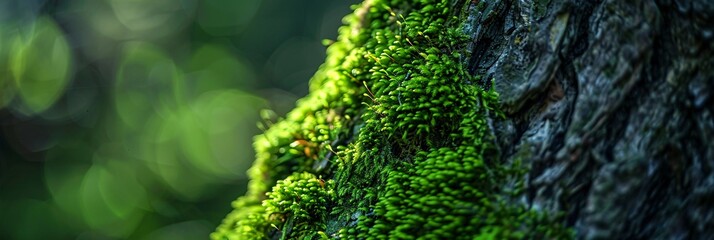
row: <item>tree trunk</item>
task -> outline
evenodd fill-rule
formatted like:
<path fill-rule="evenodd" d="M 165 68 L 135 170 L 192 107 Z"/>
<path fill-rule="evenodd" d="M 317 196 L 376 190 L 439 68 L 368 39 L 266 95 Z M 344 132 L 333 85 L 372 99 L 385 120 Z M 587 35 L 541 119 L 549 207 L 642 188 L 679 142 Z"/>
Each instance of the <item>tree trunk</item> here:
<path fill-rule="evenodd" d="M 710 97 L 714 89 L 714 6 L 705 0 L 683 1 L 562 1 L 412 1 L 398 4 L 367 0 L 346 20 L 350 25 L 340 30 L 340 38 L 328 50 L 328 59 L 311 81 L 311 94 L 287 117 L 256 138 L 257 161 L 250 173 L 253 180 L 248 194 L 233 203 L 236 208 L 213 235 L 213 239 L 326 237 L 351 238 L 497 238 L 674 239 L 704 239 L 714 235 L 714 100 Z"/>
<path fill-rule="evenodd" d="M 496 14 L 491 21 L 472 34 L 475 44 L 469 67 L 472 72 L 494 77 L 507 118 L 496 123 L 497 137 L 506 163 L 512 161 L 519 155 L 530 168 L 525 195 L 528 205 L 551 212 L 563 211 L 567 213 L 567 225 L 573 227 L 580 238 L 625 239 L 660 238 L 671 239 L 707 238 L 714 235 L 714 126 L 712 94 L 714 87 L 714 61 L 712 53 L 714 26 L 714 5 L 706 1 L 546 1 L 542 3 L 527 1 L 511 1 L 491 2 Z"/>

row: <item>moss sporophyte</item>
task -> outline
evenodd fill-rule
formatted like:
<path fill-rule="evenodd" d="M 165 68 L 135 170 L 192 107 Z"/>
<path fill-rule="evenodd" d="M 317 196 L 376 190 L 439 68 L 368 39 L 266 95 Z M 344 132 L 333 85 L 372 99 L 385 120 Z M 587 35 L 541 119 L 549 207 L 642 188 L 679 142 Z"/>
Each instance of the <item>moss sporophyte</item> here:
<path fill-rule="evenodd" d="M 564 227 L 557 218 L 528 208 L 510 198 L 520 189 L 498 189 L 508 181 L 522 183 L 524 171 L 520 166 L 504 166 L 498 163 L 498 154 L 487 121 L 488 116 L 498 116 L 498 94 L 481 86 L 490 84 L 470 75 L 462 64 L 469 38 L 462 31 L 468 3 L 433 0 L 407 1 L 368 0 L 354 7 L 354 13 L 344 18 L 346 25 L 340 28 L 338 40 L 329 45 L 326 60 L 311 80 L 309 95 L 299 101 L 297 107 L 284 118 L 255 138 L 256 160 L 249 172 L 251 178 L 248 193 L 233 202 L 234 209 L 212 235 L 211 239 L 414 239 L 470 239 L 573 238 L 572 231 Z"/>

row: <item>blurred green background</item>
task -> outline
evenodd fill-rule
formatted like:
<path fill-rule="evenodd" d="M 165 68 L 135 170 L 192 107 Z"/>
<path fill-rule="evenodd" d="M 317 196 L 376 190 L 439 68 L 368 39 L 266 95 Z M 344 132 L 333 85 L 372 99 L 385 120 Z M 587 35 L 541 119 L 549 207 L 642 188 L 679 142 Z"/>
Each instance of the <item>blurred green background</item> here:
<path fill-rule="evenodd" d="M 0 5 L 0 239 L 205 239 L 231 209 L 230 202 L 245 192 L 247 181 L 245 172 L 253 160 L 252 137 L 261 132 L 256 126 L 262 109 L 273 109 L 280 117 L 292 108 L 296 99 L 306 94 L 308 80 L 324 60 L 325 50 L 321 39 L 335 39 L 342 18 L 357 1 L 193 0 L 1 0 Z"/>

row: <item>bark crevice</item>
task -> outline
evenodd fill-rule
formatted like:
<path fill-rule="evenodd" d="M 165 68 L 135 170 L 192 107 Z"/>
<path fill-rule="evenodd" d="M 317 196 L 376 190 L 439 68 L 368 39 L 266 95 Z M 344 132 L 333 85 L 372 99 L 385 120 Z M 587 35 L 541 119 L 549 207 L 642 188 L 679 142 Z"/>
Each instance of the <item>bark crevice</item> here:
<path fill-rule="evenodd" d="M 472 26 L 475 45 L 469 64 L 470 72 L 495 80 L 496 89 L 500 94 L 506 119 L 496 120 L 494 125 L 504 165 L 520 161 L 530 168 L 526 181 L 525 202 L 534 208 L 567 213 L 567 225 L 575 227 L 579 237 L 588 239 L 633 238 L 700 238 L 712 234 L 714 215 L 711 204 L 701 200 L 713 196 L 713 180 L 712 106 L 711 93 L 714 86 L 714 72 L 712 68 L 712 25 L 703 23 L 714 19 L 714 7 L 704 1 L 494 1 L 484 8 L 490 18 L 476 17 L 475 25 L 486 25 L 485 30 Z"/>

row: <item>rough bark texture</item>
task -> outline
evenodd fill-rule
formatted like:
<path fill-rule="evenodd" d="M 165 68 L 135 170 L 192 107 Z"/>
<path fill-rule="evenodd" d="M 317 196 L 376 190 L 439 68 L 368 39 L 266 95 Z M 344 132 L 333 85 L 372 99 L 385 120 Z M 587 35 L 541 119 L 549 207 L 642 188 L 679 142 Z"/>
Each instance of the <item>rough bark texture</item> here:
<path fill-rule="evenodd" d="M 216 239 L 321 237 L 354 238 L 536 238 L 575 237 L 585 239 L 704 239 L 714 235 L 714 101 L 711 96 L 714 91 L 714 5 L 706 1 L 568 1 L 564 0 L 518 1 L 367 1 L 348 20 L 351 26 L 341 29 L 339 41 L 328 49 L 328 59 L 313 80 L 311 92 L 287 118 L 272 126 L 265 135 L 256 139 L 258 158 L 252 170 L 253 181 L 248 194 L 233 203 L 236 209 L 212 237 Z M 500 107 L 493 107 L 495 90 L 499 95 Z"/>
<path fill-rule="evenodd" d="M 714 90 L 714 59 L 712 54 L 714 29 L 714 4 L 709 1 L 653 1 L 643 0 L 621 1 L 490 1 L 485 5 L 491 12 L 484 14 L 471 14 L 473 53 L 468 66 L 473 73 L 485 75 L 495 80 L 507 118 L 494 123 L 504 162 L 511 162 L 518 158 L 530 167 L 523 201 L 535 208 L 554 212 L 563 211 L 567 213 L 567 225 L 574 227 L 579 238 L 590 239 L 705 239 L 714 236 L 714 106 L 711 95 Z"/>

